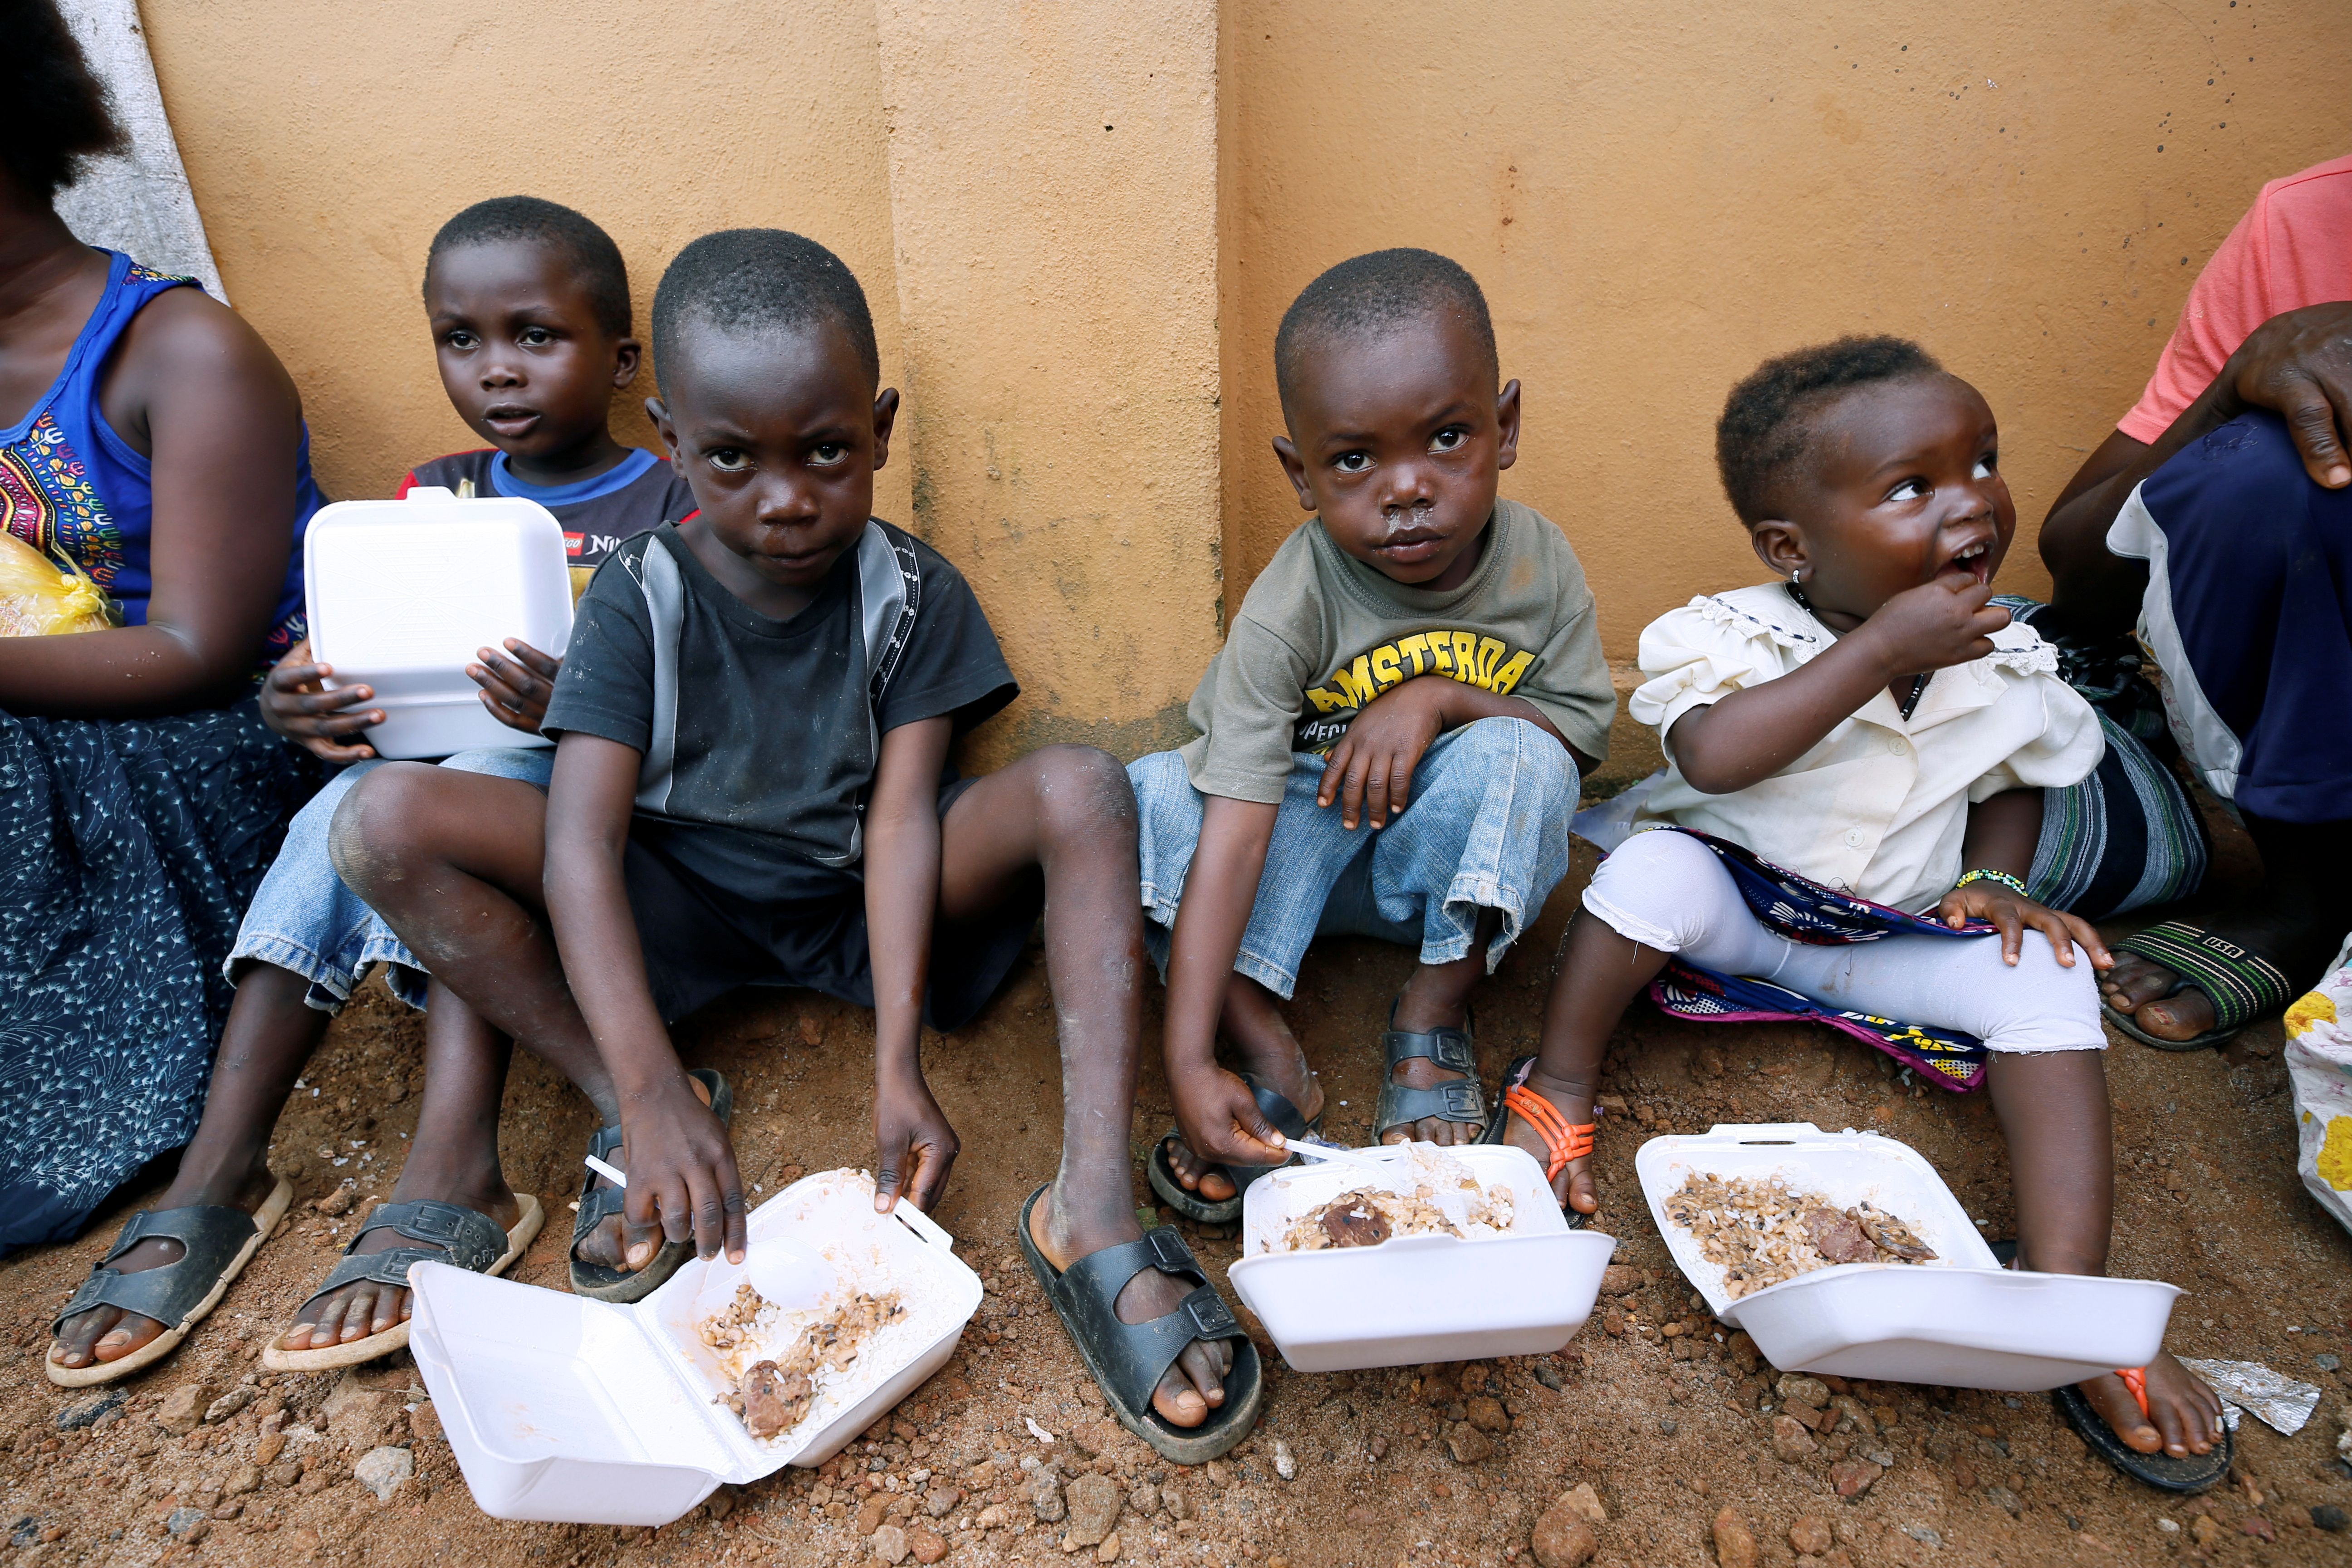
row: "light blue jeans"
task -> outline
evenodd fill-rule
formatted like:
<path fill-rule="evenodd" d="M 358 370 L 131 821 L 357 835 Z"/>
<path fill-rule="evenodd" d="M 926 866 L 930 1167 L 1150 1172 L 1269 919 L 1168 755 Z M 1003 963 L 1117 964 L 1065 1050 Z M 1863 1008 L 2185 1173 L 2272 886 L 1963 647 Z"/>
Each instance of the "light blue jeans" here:
<path fill-rule="evenodd" d="M 339 802 L 357 780 L 383 763 L 373 758 L 345 767 L 293 817 L 278 856 L 253 897 L 224 969 L 233 984 L 247 963 L 266 963 L 300 975 L 310 982 L 305 999 L 310 1007 L 338 1013 L 371 965 L 389 964 L 387 979 L 395 994 L 413 1007 L 424 1007 L 426 975 L 419 963 L 368 904 L 341 880 L 329 856 L 329 830 Z M 444 758 L 440 766 L 526 782 L 544 790 L 552 773 L 553 747 L 477 749 Z"/>
<path fill-rule="evenodd" d="M 1295 753 L 1252 913 L 1234 967 L 1287 1000 L 1304 954 L 1317 935 L 1358 933 L 1419 948 L 1420 963 L 1442 965 L 1469 954 L 1482 909 L 1500 911 L 1502 923 L 1486 955 L 1489 973 L 1570 868 L 1569 824 L 1579 799 L 1579 770 L 1562 745 L 1529 721 L 1489 717 L 1437 737 L 1412 773 L 1408 807 L 1381 829 L 1343 827 L 1339 806 L 1315 804 L 1326 763 L 1317 754 Z M 1173 923 L 1202 827 L 1204 797 L 1192 784 L 1181 757 L 1173 752 L 1146 755 L 1129 767 L 1140 815 L 1141 898 L 1148 915 L 1147 942 L 1164 979 Z"/>

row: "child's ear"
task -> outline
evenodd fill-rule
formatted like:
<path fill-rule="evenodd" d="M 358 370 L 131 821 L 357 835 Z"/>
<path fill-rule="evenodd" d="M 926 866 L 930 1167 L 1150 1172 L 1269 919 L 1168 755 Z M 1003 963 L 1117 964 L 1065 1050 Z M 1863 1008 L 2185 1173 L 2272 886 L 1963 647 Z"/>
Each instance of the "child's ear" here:
<path fill-rule="evenodd" d="M 1301 508 L 1311 512 L 1318 510 L 1318 503 L 1308 482 L 1306 464 L 1288 436 L 1274 437 L 1272 446 L 1286 477 L 1293 486 Z"/>
<path fill-rule="evenodd" d="M 674 471 L 681 479 L 688 478 L 672 419 L 666 404 L 659 396 L 646 398 L 644 405 L 646 417 L 653 426 L 669 455 Z"/>
<path fill-rule="evenodd" d="M 1759 558 L 1778 577 L 1786 579 L 1801 574 L 1810 563 L 1801 527 L 1791 521 L 1768 519 L 1751 526 L 1751 545 Z"/>
<path fill-rule="evenodd" d="M 634 382 L 641 365 L 643 350 L 639 341 L 632 337 L 624 337 L 614 344 L 614 359 L 613 384 L 615 389 L 626 388 Z"/>
<path fill-rule="evenodd" d="M 1496 467 L 1498 470 L 1510 468 L 1515 463 L 1521 420 L 1521 385 L 1515 378 L 1506 384 L 1498 396 L 1496 414 L 1498 435 Z"/>
<path fill-rule="evenodd" d="M 873 410 L 875 443 L 874 468 L 877 471 L 885 467 L 900 401 L 899 395 L 895 388 L 885 388 L 876 398 Z"/>

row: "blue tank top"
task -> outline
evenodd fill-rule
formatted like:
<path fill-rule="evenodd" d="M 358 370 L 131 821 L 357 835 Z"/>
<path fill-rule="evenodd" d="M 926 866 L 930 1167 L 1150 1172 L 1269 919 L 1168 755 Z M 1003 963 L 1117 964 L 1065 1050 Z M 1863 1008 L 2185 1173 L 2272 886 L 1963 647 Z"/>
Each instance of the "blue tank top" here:
<path fill-rule="evenodd" d="M 18 424 L 0 431 L 0 527 L 51 558 L 70 558 L 114 600 L 125 626 L 145 625 L 151 594 L 152 466 L 111 427 L 100 409 L 100 384 L 116 345 L 139 310 L 158 295 L 194 281 L 146 269 L 110 250 L 105 292 L 69 353 L 58 379 Z M 257 651 L 267 665 L 304 636 L 302 542 L 309 521 L 324 502 L 310 473 L 307 425 L 296 459 L 296 511 L 291 554 L 265 647 Z"/>

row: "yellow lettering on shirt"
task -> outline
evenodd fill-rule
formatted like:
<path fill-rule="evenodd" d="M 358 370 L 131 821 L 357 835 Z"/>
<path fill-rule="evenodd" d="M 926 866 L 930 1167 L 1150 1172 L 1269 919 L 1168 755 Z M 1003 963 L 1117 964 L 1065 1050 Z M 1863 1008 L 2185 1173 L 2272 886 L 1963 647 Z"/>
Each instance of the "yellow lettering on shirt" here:
<path fill-rule="evenodd" d="M 1379 693 L 1380 689 L 1371 678 L 1368 656 L 1359 656 L 1352 664 L 1335 672 L 1332 679 L 1349 700 L 1350 706 L 1360 708 L 1370 702 Z"/>
<path fill-rule="evenodd" d="M 1395 645 L 1400 657 L 1411 656 L 1412 665 L 1412 676 L 1418 677 L 1429 669 L 1429 640 L 1426 635 L 1417 633 Z"/>
<path fill-rule="evenodd" d="M 1477 647 L 1476 678 L 1475 684 L 1489 690 L 1493 689 L 1495 673 L 1498 661 L 1507 651 L 1505 645 L 1497 639 L 1488 637 L 1480 638 Z"/>
<path fill-rule="evenodd" d="M 1502 640 L 1470 628 L 1434 628 L 1371 647 L 1339 665 L 1325 681 L 1303 691 L 1307 713 L 1294 731 L 1294 749 L 1327 753 L 1344 732 L 1355 711 L 1406 680 L 1428 674 L 1440 674 L 1502 695 L 1513 691 L 1532 669 L 1537 656 L 1532 649 L 1513 650 Z"/>
<path fill-rule="evenodd" d="M 1490 689 L 1498 695 L 1507 695 L 1514 689 L 1532 662 L 1533 655 L 1530 650 L 1521 650 L 1494 673 Z"/>
<path fill-rule="evenodd" d="M 1453 661 L 1452 669 L 1455 679 L 1468 684 L 1475 684 L 1477 633 L 1467 630 L 1455 630 L 1450 636 Z"/>
<path fill-rule="evenodd" d="M 1400 668 L 1399 649 L 1393 645 L 1383 645 L 1370 655 L 1370 668 L 1383 692 L 1400 683 L 1404 678 Z"/>

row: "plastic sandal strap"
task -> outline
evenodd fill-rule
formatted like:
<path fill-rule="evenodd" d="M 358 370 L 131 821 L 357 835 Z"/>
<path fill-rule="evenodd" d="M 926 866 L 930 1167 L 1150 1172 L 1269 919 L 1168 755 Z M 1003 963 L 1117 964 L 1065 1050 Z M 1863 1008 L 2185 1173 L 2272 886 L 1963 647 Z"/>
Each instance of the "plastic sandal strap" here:
<path fill-rule="evenodd" d="M 1594 1150 L 1597 1123 L 1570 1124 L 1560 1111 L 1541 1096 L 1523 1087 L 1515 1086 L 1506 1091 L 1503 1103 L 1507 1110 L 1517 1113 L 1538 1132 L 1547 1145 L 1547 1180 L 1556 1178 L 1570 1161 L 1590 1155 Z"/>
<path fill-rule="evenodd" d="M 2217 1029 L 2234 1029 L 2264 1014 L 2284 1007 L 2298 993 L 2282 968 L 2263 954 L 2186 922 L 2167 921 L 2120 940 L 2115 946 L 2169 968 L 2181 977 L 2182 985 L 2204 991 L 2213 1007 Z"/>
<path fill-rule="evenodd" d="M 254 1216 L 232 1205 L 192 1205 L 161 1212 L 141 1211 L 128 1221 L 100 1266 L 92 1272 L 51 1323 L 53 1336 L 68 1319 L 99 1306 L 112 1306 L 175 1328 L 206 1295 L 255 1235 Z M 178 1241 L 184 1249 L 181 1258 L 157 1268 L 126 1273 L 109 1267 L 142 1241 L 159 1238 Z"/>
<path fill-rule="evenodd" d="M 2146 1368 L 2117 1369 L 2116 1373 L 2123 1382 L 2137 1402 L 2144 1418 L 2152 1418 L 2146 1389 Z"/>
<path fill-rule="evenodd" d="M 476 1272 L 485 1272 L 509 1249 L 507 1232 L 485 1215 L 444 1201 L 425 1199 L 376 1206 L 324 1281 L 305 1301 L 305 1306 L 337 1289 L 362 1279 L 405 1289 L 409 1267 L 417 1261 L 438 1261 Z M 361 1256 L 352 1250 L 373 1231 L 388 1228 L 409 1239 L 439 1244 L 424 1247 L 396 1247 Z"/>
<path fill-rule="evenodd" d="M 1065 1310 L 1082 1330 L 1119 1396 L 1131 1410 L 1146 1410 L 1162 1376 L 1192 1342 L 1243 1336 L 1244 1330 L 1173 1227 L 1162 1226 L 1138 1241 L 1106 1247 L 1073 1262 L 1054 1284 Z M 1142 1323 L 1129 1323 L 1118 1319 L 1115 1303 L 1129 1281 L 1149 1267 L 1190 1281 L 1196 1286 L 1173 1310 Z"/>

